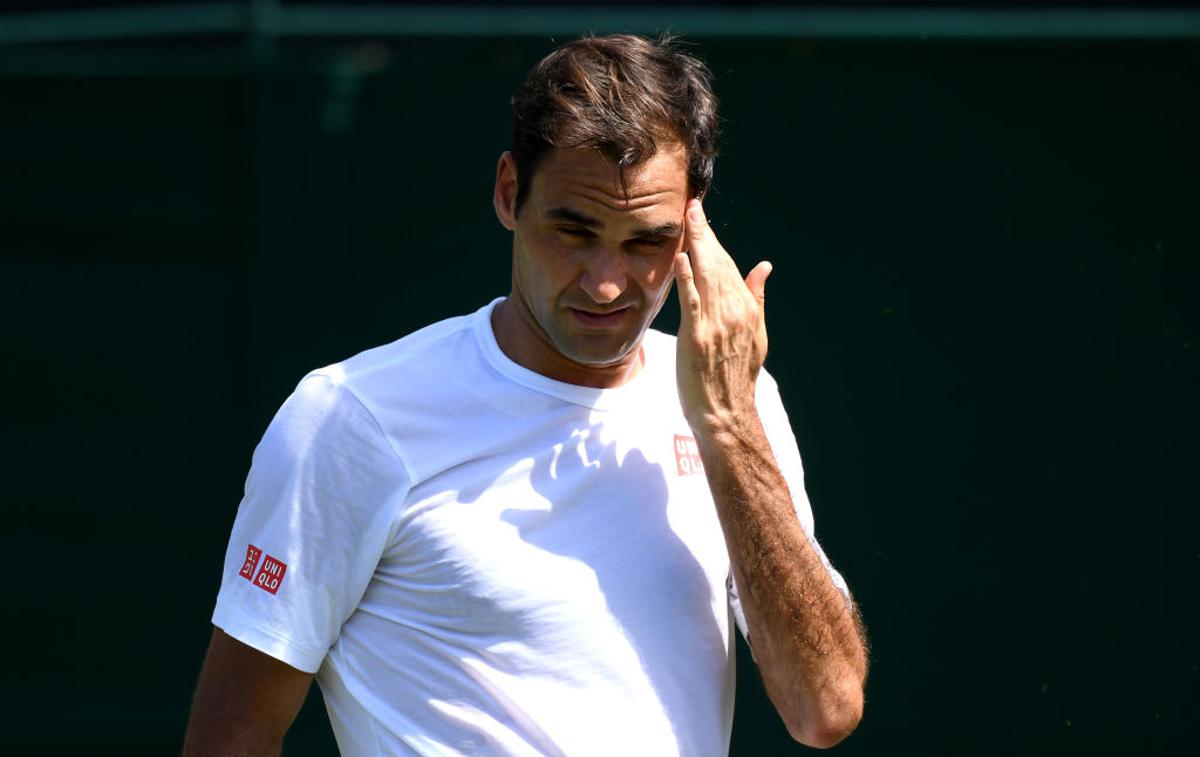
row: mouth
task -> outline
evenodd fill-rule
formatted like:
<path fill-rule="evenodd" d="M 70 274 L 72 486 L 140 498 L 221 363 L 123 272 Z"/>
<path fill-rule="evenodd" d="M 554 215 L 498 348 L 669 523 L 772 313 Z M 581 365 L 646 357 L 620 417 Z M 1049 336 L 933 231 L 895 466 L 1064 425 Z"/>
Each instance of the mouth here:
<path fill-rule="evenodd" d="M 586 327 L 600 329 L 616 327 L 622 325 L 631 311 L 631 307 L 626 306 L 616 310 L 600 312 L 570 307 L 569 309 L 577 321 Z"/>

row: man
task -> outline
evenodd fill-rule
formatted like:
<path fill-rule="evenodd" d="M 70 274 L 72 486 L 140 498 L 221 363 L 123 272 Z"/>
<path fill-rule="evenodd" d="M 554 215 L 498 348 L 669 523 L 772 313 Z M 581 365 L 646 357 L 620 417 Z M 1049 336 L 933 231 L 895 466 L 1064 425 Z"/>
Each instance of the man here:
<path fill-rule="evenodd" d="M 229 545 L 211 645 L 199 683 L 185 747 L 186 754 L 275 754 L 316 673 L 341 751 L 347 754 L 723 754 L 728 751 L 733 694 L 732 615 L 747 635 L 769 695 L 796 740 L 823 748 L 844 739 L 860 719 L 867 657 L 856 614 L 843 583 L 814 541 L 799 455 L 774 383 L 761 369 L 768 344 L 762 306 L 770 264 L 760 263 L 744 280 L 708 226 L 699 201 L 711 181 L 717 109 L 703 65 L 669 46 L 630 35 L 576 40 L 537 64 L 515 99 L 514 146 L 498 163 L 493 202 L 500 222 L 513 233 L 512 293 L 469 316 L 450 319 L 306 376 L 273 421 L 257 450 Z M 677 280 L 682 310 L 678 339 L 647 329 Z"/>

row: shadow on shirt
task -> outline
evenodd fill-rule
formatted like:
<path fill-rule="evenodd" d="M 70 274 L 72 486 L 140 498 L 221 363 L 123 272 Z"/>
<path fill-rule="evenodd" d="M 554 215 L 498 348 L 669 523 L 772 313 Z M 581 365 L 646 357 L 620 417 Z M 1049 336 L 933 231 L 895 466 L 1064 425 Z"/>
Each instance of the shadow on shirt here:
<path fill-rule="evenodd" d="M 613 635 L 632 652 L 671 726 L 695 721 L 697 713 L 691 701 L 723 696 L 710 690 L 719 685 L 729 642 L 713 616 L 714 592 L 720 590 L 722 607 L 727 563 L 716 517 L 708 496 L 673 504 L 664 466 L 649 461 L 640 449 L 631 449 L 619 459 L 616 443 L 602 444 L 599 423 L 573 431 L 569 439 L 535 456 L 528 482 L 544 501 L 531 502 L 529 507 L 507 507 L 500 515 L 527 544 L 590 569 L 611 618 L 621 631 Z M 696 549 L 707 551 L 708 573 L 685 539 Z M 459 501 L 472 502 L 483 492 L 459 491 Z M 679 747 L 686 752 L 688 735 L 675 733 Z M 708 492 L 702 474 L 689 484 Z M 613 649 L 613 657 L 629 656 L 625 650 Z M 675 496 L 691 490 L 680 486 Z M 708 508 L 700 514 L 687 508 Z M 669 509 L 677 522 L 673 529 Z M 722 553 L 713 556 L 714 544 Z"/>

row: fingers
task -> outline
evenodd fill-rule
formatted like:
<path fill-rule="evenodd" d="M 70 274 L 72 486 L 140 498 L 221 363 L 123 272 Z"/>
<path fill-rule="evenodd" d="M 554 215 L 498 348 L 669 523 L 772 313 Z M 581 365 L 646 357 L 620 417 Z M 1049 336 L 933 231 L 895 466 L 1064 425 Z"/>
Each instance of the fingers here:
<path fill-rule="evenodd" d="M 685 224 L 689 251 L 693 251 L 704 242 L 705 236 L 709 229 L 700 200 L 694 198 L 688 200 L 685 215 Z"/>
<path fill-rule="evenodd" d="M 695 284 L 694 276 L 688 254 L 679 252 L 674 258 L 674 272 L 679 291 L 679 295 L 683 318 L 694 320 L 700 318 L 702 307 L 701 298 Z"/>
<path fill-rule="evenodd" d="M 768 261 L 760 261 L 751 272 L 746 276 L 745 283 L 747 287 L 761 305 L 765 302 L 765 287 L 766 281 L 773 270 L 773 265 Z"/>
<path fill-rule="evenodd" d="M 719 243 L 705 215 L 700 200 L 693 198 L 688 201 L 685 212 L 685 231 L 687 251 L 675 260 L 676 278 L 680 282 L 681 302 L 698 316 L 702 311 L 705 300 L 718 296 L 721 291 L 728 291 L 729 278 L 739 277 L 736 264 Z M 745 278 L 743 283 L 761 307 L 765 301 L 765 284 L 773 269 L 771 262 L 761 261 Z"/>
<path fill-rule="evenodd" d="M 737 270 L 736 264 L 718 240 L 711 224 L 707 218 L 700 200 L 693 198 L 687 202 L 685 214 L 685 238 L 686 246 L 696 277 L 702 289 L 708 272 L 727 269 Z"/>
<path fill-rule="evenodd" d="M 686 251 L 695 288 L 703 298 L 712 298 L 718 296 L 719 286 L 719 272 L 724 264 L 737 268 L 717 241 L 705 216 L 701 202 L 694 198 L 688 201 L 685 212 L 685 225 Z"/>

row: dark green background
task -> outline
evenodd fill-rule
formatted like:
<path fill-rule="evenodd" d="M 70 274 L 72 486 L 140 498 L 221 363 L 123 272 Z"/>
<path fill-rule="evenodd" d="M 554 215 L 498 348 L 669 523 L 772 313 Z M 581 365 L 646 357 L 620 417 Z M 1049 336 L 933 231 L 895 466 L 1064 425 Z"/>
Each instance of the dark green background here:
<path fill-rule="evenodd" d="M 767 256 L 777 265 L 768 289 L 771 358 L 802 445 L 820 538 L 859 598 L 874 644 L 865 721 L 840 754 L 1190 754 L 1199 741 L 1197 474 L 1200 373 L 1200 46 L 1195 42 L 1003 42 L 699 39 L 697 49 L 713 68 L 728 124 L 708 214 L 743 267 Z M 494 160 L 508 144 L 510 93 L 550 40 L 404 39 L 370 43 L 313 40 L 244 47 L 222 39 L 11 47 L 0 51 L 0 292 L 5 313 L 3 566 L 8 594 L 0 743 L 13 753 L 177 752 L 206 639 L 224 548 L 253 446 L 277 406 L 305 372 L 443 317 L 467 312 L 507 290 L 509 240 L 491 213 Z M 742 648 L 734 754 L 796 752 L 763 698 Z M 322 754 L 334 749 L 315 695 L 288 739 L 287 754 Z M 674 328 L 670 304 L 659 327 Z"/>

